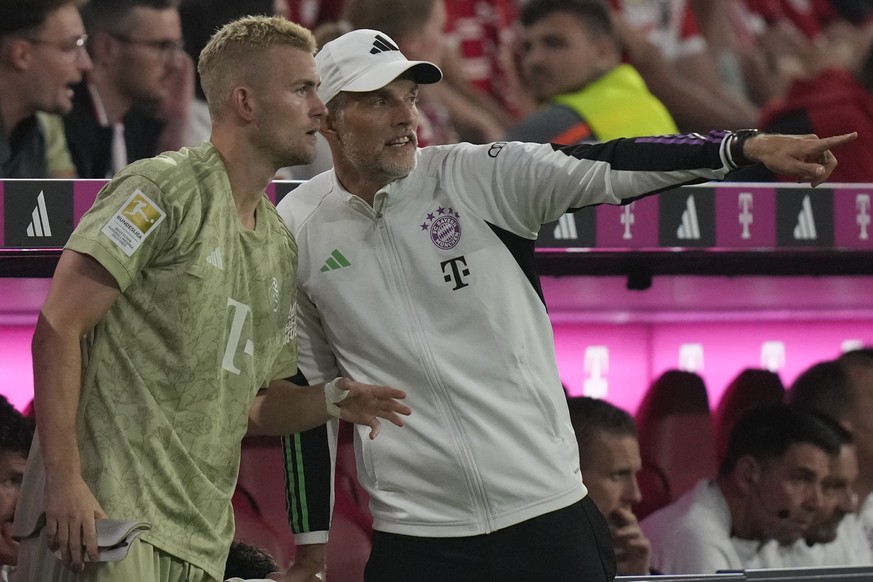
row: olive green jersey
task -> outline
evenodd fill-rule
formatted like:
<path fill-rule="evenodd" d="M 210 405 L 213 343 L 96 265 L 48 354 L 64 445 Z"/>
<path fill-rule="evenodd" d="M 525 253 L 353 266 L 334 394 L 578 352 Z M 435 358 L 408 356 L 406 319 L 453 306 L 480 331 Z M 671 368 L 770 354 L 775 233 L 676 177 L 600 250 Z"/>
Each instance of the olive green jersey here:
<path fill-rule="evenodd" d="M 142 539 L 201 568 L 220 580 L 234 527 L 230 501 L 237 479 L 241 439 L 246 431 L 248 411 L 258 390 L 274 379 L 289 377 L 296 371 L 295 322 L 297 246 L 267 198 L 258 203 L 256 229 L 244 230 L 238 218 L 225 169 L 218 153 L 209 143 L 133 164 L 106 185 L 71 237 L 66 248 L 92 256 L 112 274 L 123 292 L 103 319 L 83 340 L 83 381 L 77 428 L 85 481 L 111 518 L 148 520 L 153 527 Z"/>

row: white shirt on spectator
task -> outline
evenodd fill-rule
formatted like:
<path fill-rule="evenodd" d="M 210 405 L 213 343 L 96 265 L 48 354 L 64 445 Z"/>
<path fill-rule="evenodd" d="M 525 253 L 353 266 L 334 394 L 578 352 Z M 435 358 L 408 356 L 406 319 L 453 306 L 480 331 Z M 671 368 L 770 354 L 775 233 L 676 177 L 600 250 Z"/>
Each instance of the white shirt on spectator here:
<path fill-rule="evenodd" d="M 706 479 L 700 481 L 688 492 L 676 501 L 645 518 L 640 525 L 652 544 L 651 568 L 665 574 L 681 574 L 714 573 L 720 570 L 743 570 L 744 564 L 731 538 L 731 517 L 727 501 L 715 482 Z M 745 547 L 744 541 L 737 544 Z"/>
<path fill-rule="evenodd" d="M 640 526 L 652 543 L 652 568 L 664 574 L 689 574 L 712 573 L 721 571 L 780 567 L 783 561 L 778 544 L 775 540 L 762 541 L 737 538 L 730 535 L 732 518 L 726 500 L 715 482 L 707 479 L 698 482 L 694 488 L 674 503 L 644 519 Z"/>

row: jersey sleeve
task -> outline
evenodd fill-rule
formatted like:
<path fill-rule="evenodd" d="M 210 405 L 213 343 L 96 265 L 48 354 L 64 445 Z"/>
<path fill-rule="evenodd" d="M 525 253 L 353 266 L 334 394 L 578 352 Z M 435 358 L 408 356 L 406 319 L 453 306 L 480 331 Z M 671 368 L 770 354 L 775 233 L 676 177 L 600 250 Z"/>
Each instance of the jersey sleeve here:
<path fill-rule="evenodd" d="M 287 493 L 286 494 L 289 522 L 298 544 L 323 543 L 327 541 L 333 506 L 335 454 L 338 428 L 338 422 L 334 420 L 308 431 L 283 438 Z M 316 384 L 334 379 L 340 374 L 336 362 L 322 326 L 315 306 L 302 289 L 298 289 L 297 306 L 297 345 L 298 375 L 291 380 L 300 385 Z"/>
<path fill-rule="evenodd" d="M 123 292 L 144 268 L 150 264 L 161 251 L 174 230 L 175 217 L 161 189 L 152 181 L 138 174 L 126 174 L 114 179 L 101 190 L 94 204 L 83 217 L 68 241 L 66 248 L 88 255 L 98 261 L 114 278 Z"/>
<path fill-rule="evenodd" d="M 332 380 L 340 375 L 340 371 L 322 324 L 316 307 L 303 289 L 299 288 L 297 298 L 297 363 L 299 370 L 311 384 L 315 384 Z"/>
<path fill-rule="evenodd" d="M 501 142 L 476 146 L 465 144 L 448 151 L 441 178 L 485 219 L 523 238 L 535 239 L 542 224 L 556 220 L 566 211 L 603 203 L 623 204 L 642 197 L 687 184 L 723 179 L 729 171 L 736 169 L 727 152 L 727 132 L 715 131 L 707 135 L 695 134 L 624 138 L 601 143 L 565 146 L 514 142 Z"/>
<path fill-rule="evenodd" d="M 289 524 L 298 545 L 326 543 L 333 509 L 334 472 L 336 444 L 339 422 L 334 419 L 321 426 L 304 432 L 282 437 L 286 487 L 286 504 Z M 308 385 L 305 376 L 299 373 L 291 379 L 296 385 Z"/>

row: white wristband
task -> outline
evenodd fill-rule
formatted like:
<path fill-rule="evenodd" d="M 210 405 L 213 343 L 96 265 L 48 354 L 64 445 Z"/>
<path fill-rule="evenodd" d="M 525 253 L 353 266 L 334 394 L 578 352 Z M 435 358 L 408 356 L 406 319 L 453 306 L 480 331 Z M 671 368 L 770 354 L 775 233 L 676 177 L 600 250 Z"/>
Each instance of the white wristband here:
<path fill-rule="evenodd" d="M 335 383 L 341 378 L 339 377 L 325 384 L 324 389 L 327 413 L 333 417 L 339 417 L 340 413 L 340 407 L 336 405 L 348 396 L 349 391 L 338 387 Z"/>

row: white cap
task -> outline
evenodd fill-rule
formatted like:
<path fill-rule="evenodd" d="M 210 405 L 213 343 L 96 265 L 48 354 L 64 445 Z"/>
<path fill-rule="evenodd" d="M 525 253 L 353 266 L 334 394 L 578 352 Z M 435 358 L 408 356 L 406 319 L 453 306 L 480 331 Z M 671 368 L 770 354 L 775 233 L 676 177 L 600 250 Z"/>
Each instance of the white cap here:
<path fill-rule="evenodd" d="M 359 29 L 347 33 L 324 45 L 315 57 L 317 68 L 321 78 L 321 83 L 318 93 L 323 102 L 327 103 L 340 92 L 367 92 L 380 89 L 385 86 L 407 71 L 412 70 L 414 81 L 420 84 L 437 83 L 442 77 L 442 72 L 435 64 L 425 61 L 410 61 L 402 54 L 393 40 L 382 32 L 368 29 Z"/>

